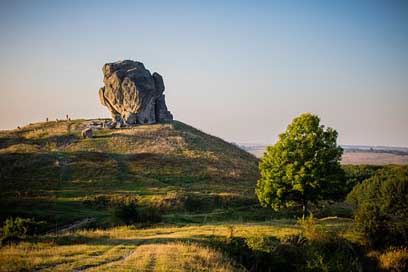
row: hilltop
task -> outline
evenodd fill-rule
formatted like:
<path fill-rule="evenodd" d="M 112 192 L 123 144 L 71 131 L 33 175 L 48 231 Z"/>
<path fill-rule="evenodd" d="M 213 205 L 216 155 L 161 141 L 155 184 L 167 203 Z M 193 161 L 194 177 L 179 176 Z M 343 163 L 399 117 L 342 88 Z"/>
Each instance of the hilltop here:
<path fill-rule="evenodd" d="M 81 138 L 81 131 L 86 127 L 105 120 L 100 119 L 34 123 L 19 129 L 0 132 L 0 174 L 1 208 L 0 215 L 2 220 L 10 216 L 34 217 L 45 221 L 50 225 L 63 225 L 85 217 L 95 217 L 98 224 L 112 224 L 113 220 L 106 203 L 121 198 L 135 198 L 141 205 L 158 207 L 168 220 L 182 217 L 187 221 L 209 216 L 205 213 L 218 209 L 226 209 L 244 207 L 256 204 L 254 189 L 258 173 L 257 167 L 258 161 L 254 156 L 219 138 L 209 135 L 179 121 L 174 121 L 162 124 L 144 125 L 120 129 L 94 128 L 94 138 L 86 139 Z"/>

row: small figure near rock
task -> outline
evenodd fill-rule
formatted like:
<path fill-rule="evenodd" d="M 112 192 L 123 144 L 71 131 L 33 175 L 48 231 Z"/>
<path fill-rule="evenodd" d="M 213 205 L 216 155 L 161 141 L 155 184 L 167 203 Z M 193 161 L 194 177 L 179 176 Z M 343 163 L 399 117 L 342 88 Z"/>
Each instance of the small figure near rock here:
<path fill-rule="evenodd" d="M 57 117 L 56 120 L 57 124 L 59 121 L 59 119 Z"/>
<path fill-rule="evenodd" d="M 92 138 L 93 136 L 93 132 L 91 128 L 89 128 L 82 130 L 82 134 L 81 132 L 83 138 L 85 139 L 88 138 Z"/>
<path fill-rule="evenodd" d="M 47 123 L 49 120 L 47 116 L 46 121 Z"/>
<path fill-rule="evenodd" d="M 66 116 L 66 120 L 69 120 L 69 117 L 67 113 Z"/>
<path fill-rule="evenodd" d="M 16 128 L 20 130 L 22 128 L 19 126 Z"/>

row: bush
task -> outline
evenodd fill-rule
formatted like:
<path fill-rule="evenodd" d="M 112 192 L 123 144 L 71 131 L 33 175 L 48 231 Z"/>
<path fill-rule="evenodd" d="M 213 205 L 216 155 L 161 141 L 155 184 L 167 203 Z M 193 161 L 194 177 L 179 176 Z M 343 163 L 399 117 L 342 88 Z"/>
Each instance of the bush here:
<path fill-rule="evenodd" d="M 408 218 L 408 176 L 399 175 L 399 176 L 392 177 L 388 179 L 384 182 L 380 188 L 381 203 L 381 207 L 385 213 L 405 218 Z"/>
<path fill-rule="evenodd" d="M 395 246 L 406 245 L 408 242 L 408 222 L 399 220 L 395 221 L 389 216 L 383 214 L 378 206 L 374 203 L 364 203 L 358 210 L 356 214 L 355 219 L 357 230 L 364 234 L 369 245 L 373 248 L 385 248 L 391 246 Z"/>
<path fill-rule="evenodd" d="M 272 237 L 262 237 L 245 239 L 240 237 L 234 237 L 223 240 L 218 240 L 218 244 L 213 244 L 236 261 L 250 271 L 343 271 L 362 271 L 362 265 L 357 253 L 354 249 L 353 245 L 346 240 L 336 236 L 328 237 L 317 240 L 308 240 L 301 234 L 282 238 L 281 242 Z"/>
<path fill-rule="evenodd" d="M 386 270 L 388 271 L 399 272 L 408 271 L 408 249 L 406 248 L 392 248 L 390 249 L 389 249 L 379 257 L 379 260 L 381 268 Z"/>
<path fill-rule="evenodd" d="M 33 235 L 37 230 L 40 225 L 45 222 L 38 222 L 32 219 L 28 218 L 23 218 L 17 217 L 14 219 L 12 218 L 6 219 L 2 228 L 1 239 L 1 245 L 8 243 L 17 242 L 23 239 L 27 238 L 27 236 Z"/>
<path fill-rule="evenodd" d="M 128 225 L 133 224 L 139 222 L 139 210 L 136 204 L 136 202 L 128 200 L 127 200 L 123 202 L 116 203 L 112 209 L 113 211 L 113 216 L 118 219 L 124 223 Z"/>
<path fill-rule="evenodd" d="M 346 240 L 335 235 L 333 236 L 318 240 L 313 240 L 307 243 L 303 250 L 306 264 L 301 271 L 340 271 L 338 272 L 347 271 L 362 271 L 362 264 L 352 244 Z"/>
<path fill-rule="evenodd" d="M 111 212 L 114 218 L 123 223 L 128 225 L 140 223 L 151 223 L 160 222 L 162 218 L 161 213 L 162 207 L 158 206 L 148 206 L 139 204 L 139 197 L 136 195 L 95 195 L 97 196 L 87 197 L 83 200 L 83 206 L 99 209 L 110 209 Z"/>
<path fill-rule="evenodd" d="M 352 206 L 347 203 L 343 202 L 322 201 L 318 203 L 314 209 L 311 209 L 313 213 L 317 218 L 321 218 L 335 216 L 345 218 L 353 218 L 353 211 Z"/>
<path fill-rule="evenodd" d="M 388 168 L 389 167 L 385 166 L 363 165 L 343 165 L 342 168 L 344 169 L 346 176 L 346 182 L 344 186 L 344 197 L 358 184 L 362 183 L 365 180 L 370 178 L 376 174 L 376 173 L 384 168 Z"/>
<path fill-rule="evenodd" d="M 390 246 L 405 245 L 408 241 L 408 223 L 407 219 L 408 213 L 408 175 L 404 169 L 396 168 L 391 172 L 387 172 L 381 173 L 357 185 L 347 197 L 347 201 L 355 207 L 355 219 L 357 228 L 366 238 L 369 245 L 375 248 L 384 248 Z"/>
<path fill-rule="evenodd" d="M 138 222 L 141 223 L 146 223 L 150 224 L 151 223 L 156 223 L 161 221 L 162 219 L 162 214 L 160 210 L 155 207 L 147 206 L 148 207 L 143 207 L 139 208 L 139 213 Z"/>
<path fill-rule="evenodd" d="M 356 213 L 355 217 L 355 221 L 357 230 L 364 234 L 367 239 L 367 241 L 372 248 L 377 248 L 385 244 L 385 238 L 388 233 L 386 223 L 387 219 L 380 211 L 379 207 L 372 203 L 368 202 L 360 206 Z"/>
<path fill-rule="evenodd" d="M 281 238 L 281 243 L 284 244 L 294 245 L 295 246 L 300 247 L 306 244 L 308 240 L 303 234 L 291 234 L 293 235 L 288 235 Z"/>
<path fill-rule="evenodd" d="M 148 206 L 144 207 L 138 206 L 136 201 L 131 199 L 127 199 L 122 202 L 117 202 L 112 209 L 114 217 L 118 219 L 124 223 L 128 225 L 140 223 L 145 224 L 160 222 L 162 218 L 161 213 L 157 208 Z"/>
<path fill-rule="evenodd" d="M 313 217 L 298 221 L 302 228 L 302 233 L 282 237 L 279 241 L 276 237 L 251 237 L 247 238 L 235 237 L 233 227 L 230 227 L 229 235 L 225 238 L 218 238 L 214 237 L 209 241 L 210 246 L 215 247 L 220 250 L 250 271 L 326 271 L 362 271 L 362 264 L 359 257 L 359 252 L 355 249 L 353 244 L 342 238 L 338 237 L 336 233 L 326 231 L 322 228 L 318 227 Z"/>
<path fill-rule="evenodd" d="M 329 233 L 322 228 L 322 227 L 317 225 L 316 221 L 314 218 L 313 214 L 312 214 L 304 219 L 303 218 L 299 219 L 297 223 L 301 228 L 302 232 L 302 236 L 306 238 L 308 240 L 323 240 L 327 238 L 329 236 L 333 233 Z"/>
<path fill-rule="evenodd" d="M 303 265 L 299 271 L 362 271 L 361 263 L 358 257 L 358 253 L 354 249 L 353 245 L 345 239 L 341 238 L 334 231 L 328 231 L 322 227 L 317 225 L 313 216 L 310 216 L 304 219 L 300 219 L 298 222 L 302 230 L 301 234 L 289 236 L 282 239 L 282 242 L 291 244 L 301 248 L 302 254 Z"/>

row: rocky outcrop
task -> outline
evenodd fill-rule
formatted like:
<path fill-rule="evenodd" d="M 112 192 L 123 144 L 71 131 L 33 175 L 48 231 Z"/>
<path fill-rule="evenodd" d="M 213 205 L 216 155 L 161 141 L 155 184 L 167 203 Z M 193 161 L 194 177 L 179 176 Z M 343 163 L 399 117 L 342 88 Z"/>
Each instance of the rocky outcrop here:
<path fill-rule="evenodd" d="M 145 124 L 150 124 L 174 120 L 172 114 L 168 111 L 163 93 L 165 88 L 162 77 L 157 73 L 152 74 L 145 67 L 143 63 L 130 60 L 126 60 L 113 63 L 108 63 L 103 66 L 104 82 L 104 87 L 100 88 L 99 93 L 101 103 L 108 108 L 112 115 L 112 127 L 121 127 L 126 125 Z"/>

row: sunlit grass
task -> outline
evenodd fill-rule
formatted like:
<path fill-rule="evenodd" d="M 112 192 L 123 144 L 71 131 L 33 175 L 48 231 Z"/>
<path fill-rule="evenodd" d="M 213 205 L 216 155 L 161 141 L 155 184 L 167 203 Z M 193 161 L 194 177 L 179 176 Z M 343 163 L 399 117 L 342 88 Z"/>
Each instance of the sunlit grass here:
<path fill-rule="evenodd" d="M 24 242 L 17 245 L 7 246 L 0 249 L 0 257 L 1 271 L 8 271 L 40 269 L 47 271 L 64 271 L 88 268 L 94 271 L 112 270 L 125 271 L 136 268 L 140 271 L 236 271 L 237 267 L 230 260 L 214 249 L 210 248 L 207 243 L 213 237 L 224 238 L 230 236 L 246 238 L 263 237 L 270 237 L 281 238 L 288 235 L 299 233 L 300 229 L 295 220 L 284 219 L 256 223 L 241 224 L 237 223 L 223 223 L 199 225 L 175 226 L 160 226 L 142 229 L 127 226 L 110 228 L 106 230 L 83 230 L 55 235 L 48 235 L 35 238 L 32 243 Z M 349 228 L 351 221 L 348 225 L 341 219 L 330 219 L 332 224 L 328 225 L 319 220 L 318 224 L 326 228 Z"/>
<path fill-rule="evenodd" d="M 153 265 L 155 271 L 171 271 L 176 268 L 180 271 L 189 271 L 197 269 L 211 268 L 216 271 L 232 271 L 227 259 L 220 254 L 198 243 L 202 243 L 211 236 L 227 236 L 230 232 L 229 225 L 218 224 L 214 225 L 175 227 L 160 227 L 140 230 L 127 227 L 120 227 L 107 230 L 83 231 L 58 235 L 51 235 L 39 238 L 44 242 L 36 243 L 22 243 L 17 245 L 3 247 L 0 251 L 0 262 L 2 266 L 2 271 L 12 271 L 24 269 L 36 269 L 40 268 L 51 271 L 63 271 L 77 269 L 84 267 L 105 266 L 119 267 L 124 264 L 123 269 L 136 265 L 141 268 Z M 273 235 L 277 237 L 298 232 L 296 228 L 288 226 L 282 222 L 277 222 L 273 225 L 234 225 L 234 234 L 238 237 L 249 237 L 262 235 L 269 236 Z M 136 251 L 122 263 L 119 259 L 131 251 Z M 155 263 L 151 265 L 151 254 L 155 255 Z M 104 267 L 97 267 L 97 272 Z M 176 251 L 178 256 L 173 256 Z"/>

